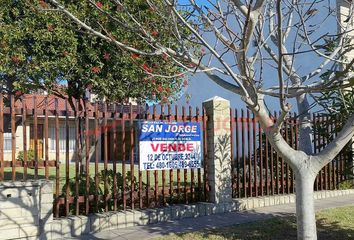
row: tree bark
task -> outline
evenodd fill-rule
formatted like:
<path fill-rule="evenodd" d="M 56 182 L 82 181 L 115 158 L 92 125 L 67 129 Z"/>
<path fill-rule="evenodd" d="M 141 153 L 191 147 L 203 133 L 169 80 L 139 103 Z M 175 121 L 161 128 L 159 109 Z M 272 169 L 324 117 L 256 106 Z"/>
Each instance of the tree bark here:
<path fill-rule="evenodd" d="M 312 138 L 312 125 L 311 118 L 310 107 L 306 94 L 304 94 L 298 97 L 297 98 L 297 105 L 299 116 L 299 150 L 304 152 L 310 156 L 313 152 L 312 145 L 313 147 Z"/>
<path fill-rule="evenodd" d="M 314 202 L 314 189 L 313 189 L 315 177 L 313 173 L 309 173 L 309 171 L 295 172 L 296 196 L 296 206 L 297 228 L 297 240 L 316 240 L 317 238 L 316 224 Z"/>

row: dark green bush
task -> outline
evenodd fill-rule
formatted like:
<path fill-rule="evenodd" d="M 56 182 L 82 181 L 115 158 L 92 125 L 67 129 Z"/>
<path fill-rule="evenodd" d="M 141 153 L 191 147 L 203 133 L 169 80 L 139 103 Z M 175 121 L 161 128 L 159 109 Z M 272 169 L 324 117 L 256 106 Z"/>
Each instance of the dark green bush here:
<path fill-rule="evenodd" d="M 27 152 L 27 160 L 29 161 L 33 161 L 34 159 L 34 151 L 33 149 L 29 149 Z M 24 151 L 19 151 L 18 155 L 17 160 L 22 161 L 24 161 Z"/>
<path fill-rule="evenodd" d="M 114 174 L 113 170 L 102 170 L 98 175 L 99 181 L 99 185 L 97 190 L 96 187 L 95 178 L 92 176 L 89 177 L 89 190 L 88 195 L 101 196 L 105 194 L 104 190 L 105 186 L 105 179 L 107 179 L 107 190 L 108 190 L 107 194 L 113 195 L 114 191 Z M 78 178 L 78 196 L 86 196 L 86 173 L 81 173 Z M 98 201 L 92 201 L 90 204 L 90 212 L 102 212 L 105 207 L 104 200 Z M 119 199 L 123 191 L 123 177 L 121 173 L 117 171 L 116 175 L 117 183 L 117 193 Z M 69 180 L 69 196 L 76 196 L 76 178 L 74 177 Z M 129 170 L 126 174 L 126 185 L 125 189 L 126 193 L 131 192 L 131 173 Z M 85 210 L 85 205 L 82 203 L 79 207 L 79 212 L 84 214 Z M 66 192 L 67 184 L 62 187 L 62 197 L 66 197 Z M 134 188 L 138 190 L 139 183 L 134 175 Z M 73 214 L 75 213 L 75 204 L 70 204 L 70 213 Z M 108 206 L 109 210 L 113 210 L 113 201 L 109 201 Z"/>

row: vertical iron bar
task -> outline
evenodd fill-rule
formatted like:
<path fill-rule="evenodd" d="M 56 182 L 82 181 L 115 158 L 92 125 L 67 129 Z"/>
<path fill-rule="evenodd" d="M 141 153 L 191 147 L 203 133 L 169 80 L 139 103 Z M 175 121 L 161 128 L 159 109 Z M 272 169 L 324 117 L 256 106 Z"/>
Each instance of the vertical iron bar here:
<path fill-rule="evenodd" d="M 247 186 L 246 181 L 247 183 L 246 172 L 246 152 L 245 131 L 245 122 L 244 111 L 245 110 L 241 109 L 241 120 L 242 142 L 242 149 L 243 167 L 242 165 L 243 171 L 242 170 L 243 178 L 243 185 L 244 197 L 247 197 Z"/>
<path fill-rule="evenodd" d="M 202 119 L 203 123 L 203 149 L 204 157 L 203 161 L 204 179 L 204 200 L 207 201 L 208 201 L 209 184 L 208 181 L 208 150 L 207 131 L 207 119 L 206 110 L 207 109 L 203 108 L 203 115 Z"/>
<path fill-rule="evenodd" d="M 248 108 L 247 110 L 247 137 L 248 143 L 247 141 L 248 153 L 248 165 L 249 163 L 248 170 L 248 174 L 249 180 L 248 184 L 249 190 L 249 196 L 252 197 L 253 195 L 253 189 L 252 172 L 252 164 L 251 147 L 252 146 L 251 139 L 251 123 L 250 112 Z"/>
<path fill-rule="evenodd" d="M 81 150 L 81 127 L 80 120 L 81 122 L 80 105 L 80 100 L 76 100 L 75 119 L 76 139 L 76 143 L 75 147 L 76 151 L 75 158 L 75 214 L 77 215 L 81 214 L 79 212 L 80 205 L 79 200 L 80 195 L 79 192 L 80 177 L 79 179 L 80 172 Z M 69 131 L 67 131 L 66 135 L 69 135 Z"/>
<path fill-rule="evenodd" d="M 117 147 L 118 143 L 117 132 L 117 121 L 118 123 L 117 114 L 117 105 L 115 104 L 112 122 L 113 134 L 113 178 L 113 210 L 116 211 L 117 211 L 117 200 L 118 192 L 117 194 L 118 189 L 117 182 L 117 162 L 118 154 Z"/>
<path fill-rule="evenodd" d="M 260 124 L 258 120 L 258 126 L 259 142 L 259 146 L 260 164 L 260 193 L 262 197 L 264 194 L 264 184 L 263 167 L 264 167 L 263 164 L 263 132 Z"/>
<path fill-rule="evenodd" d="M 175 170 L 171 169 L 170 168 L 169 174 L 170 172 L 169 176 L 170 175 L 169 177 L 170 181 L 169 191 L 170 197 L 170 203 L 172 203 L 174 194 L 174 192 L 173 177 L 174 177 L 173 172 Z M 170 123 L 172 120 L 172 111 L 171 106 L 172 105 L 168 104 L 168 119 Z"/>
<path fill-rule="evenodd" d="M 94 117 L 95 117 L 94 121 L 94 125 L 95 143 L 95 187 L 95 198 L 97 209 L 99 205 L 99 171 L 98 167 L 100 155 L 99 147 L 100 139 L 100 132 L 99 115 L 98 103 L 96 102 L 95 101 L 94 108 Z M 98 211 L 98 209 L 95 210 Z"/>
<path fill-rule="evenodd" d="M 162 194 L 163 206 L 166 206 L 166 198 L 165 194 L 166 186 L 166 172 L 164 168 L 162 171 Z M 163 104 L 161 104 L 161 119 L 159 120 L 164 121 L 165 114 L 164 109 L 165 111 L 165 108 Z"/>
<path fill-rule="evenodd" d="M 23 170 L 24 168 L 23 180 L 25 181 L 27 180 L 28 168 L 28 160 L 27 141 L 27 124 L 26 113 L 27 115 L 26 106 L 26 101 L 25 97 L 22 97 L 22 117 L 23 135 L 23 149 L 24 157 Z"/>
<path fill-rule="evenodd" d="M 135 180 L 134 163 L 134 143 L 135 145 L 134 138 L 134 134 L 133 117 L 133 113 L 132 104 L 130 103 L 130 143 L 130 160 L 131 182 L 131 209 L 134 209 L 135 205 L 134 192 L 135 194 Z"/>
<path fill-rule="evenodd" d="M 107 123 L 107 102 L 104 102 L 104 114 L 103 130 L 104 136 L 104 201 L 105 209 L 106 213 L 109 209 L 108 199 L 109 195 L 108 174 L 108 142 Z"/>
<path fill-rule="evenodd" d="M 89 198 L 90 192 L 90 151 L 89 126 L 89 122 L 88 105 L 88 101 L 86 100 L 85 99 L 84 104 L 85 126 L 85 154 L 86 174 L 86 189 L 85 194 L 86 192 L 85 200 L 86 206 L 85 204 L 86 210 L 86 215 L 88 215 L 89 214 L 90 204 Z"/>
<path fill-rule="evenodd" d="M 49 144 L 48 139 L 49 141 L 48 134 L 49 127 L 48 118 L 48 98 L 46 95 L 45 100 L 45 118 L 44 129 L 45 147 L 45 177 L 47 181 L 49 178 Z"/>
<path fill-rule="evenodd" d="M 239 199 L 241 196 L 241 189 L 240 182 L 241 184 L 240 177 L 240 146 L 242 143 L 240 145 L 239 137 L 239 117 L 237 109 L 235 109 L 235 115 L 233 120 L 235 121 L 235 129 L 236 147 L 236 168 L 237 174 L 236 172 L 237 195 L 236 195 Z"/>
<path fill-rule="evenodd" d="M 16 179 L 16 126 L 15 107 L 15 100 L 14 95 L 11 95 L 11 133 L 12 151 L 12 181 L 15 181 Z M 37 169 L 38 171 L 38 168 Z"/>
<path fill-rule="evenodd" d="M 126 129 L 125 125 L 126 115 L 125 116 L 123 105 L 122 107 L 122 118 L 121 122 L 122 128 L 122 135 L 121 133 L 122 141 L 122 173 L 123 181 L 122 192 L 123 204 L 123 208 L 125 211 L 127 207 L 126 190 Z"/>
<path fill-rule="evenodd" d="M 141 210 L 143 207 L 143 190 L 142 175 L 142 171 L 140 170 L 140 166 L 138 166 L 139 180 L 139 206 Z M 141 113 L 141 109 L 139 104 L 138 106 L 138 110 L 137 112 L 138 120 L 138 124 L 140 121 L 140 119 L 142 119 Z"/>
<path fill-rule="evenodd" d="M 68 216 L 70 211 L 70 202 L 69 204 L 70 198 L 70 180 L 69 157 L 69 122 L 68 103 L 68 99 L 65 99 L 65 134 L 66 138 L 65 139 L 65 178 L 66 189 L 65 206 L 65 212 L 66 216 Z"/>
<path fill-rule="evenodd" d="M 38 127 L 37 110 L 37 100 L 36 96 L 33 96 L 33 108 L 34 124 L 33 128 L 34 144 L 34 173 L 34 179 L 38 179 Z"/>
<path fill-rule="evenodd" d="M 177 194 L 178 202 L 180 201 L 181 197 L 181 172 L 179 168 L 177 170 Z M 178 105 L 175 105 L 175 120 L 178 121 Z"/>
<path fill-rule="evenodd" d="M 188 204 L 188 200 L 187 187 L 187 169 L 184 169 L 184 185 L 185 203 Z M 186 110 L 184 106 L 182 106 L 182 114 L 183 122 L 186 122 L 187 121 L 186 114 Z"/>
<path fill-rule="evenodd" d="M 151 188 L 150 179 L 150 171 L 146 171 L 146 186 L 147 184 L 146 188 L 147 208 L 151 207 L 150 206 L 150 186 Z M 145 120 L 151 120 L 151 117 L 150 110 L 148 110 L 146 116 Z"/>
<path fill-rule="evenodd" d="M 58 98 L 55 98 L 55 157 L 56 163 L 55 189 L 55 194 L 57 203 L 56 204 L 56 217 L 59 217 L 59 206 L 60 188 L 60 165 L 59 140 L 59 133 L 60 135 L 59 128 L 59 121 L 58 102 Z"/>
<path fill-rule="evenodd" d="M 202 199 L 202 185 L 201 168 L 198 168 L 197 172 L 198 178 L 198 201 L 201 201 Z M 198 107 L 196 109 L 196 120 L 199 124 L 201 122 L 200 115 L 200 111 Z"/>
<path fill-rule="evenodd" d="M 191 176 L 191 201 L 194 202 L 195 200 L 195 170 L 192 168 L 190 168 Z M 193 117 L 192 108 L 193 107 L 189 106 L 189 117 L 191 123 L 193 119 Z"/>
<path fill-rule="evenodd" d="M 285 159 L 281 158 L 281 182 L 282 190 L 282 194 L 285 194 L 286 190 L 286 182 L 284 178 L 285 178 L 285 165 L 284 160 Z M 282 132 L 283 138 L 285 134 L 284 132 L 285 130 L 284 131 L 284 126 L 283 124 Z M 280 112 L 279 115 L 280 117 Z"/>
<path fill-rule="evenodd" d="M 265 170 L 265 178 L 266 182 L 265 187 L 267 197 L 269 194 L 269 141 L 267 135 L 265 135 L 265 165 L 266 163 Z"/>
<path fill-rule="evenodd" d="M 158 177 L 158 171 L 156 170 L 154 170 L 154 174 L 155 186 L 155 204 L 159 206 L 160 205 L 159 198 L 159 194 Z M 154 105 L 153 108 L 153 120 L 156 121 L 157 119 L 157 112 L 156 105 Z"/>

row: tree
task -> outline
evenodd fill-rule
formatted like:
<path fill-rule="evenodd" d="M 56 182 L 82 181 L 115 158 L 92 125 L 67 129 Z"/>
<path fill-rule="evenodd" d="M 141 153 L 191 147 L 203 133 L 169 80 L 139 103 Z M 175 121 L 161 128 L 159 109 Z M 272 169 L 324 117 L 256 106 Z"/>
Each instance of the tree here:
<path fill-rule="evenodd" d="M 160 56 L 153 58 L 147 58 L 143 55 L 135 54 L 123 54 L 123 50 L 112 49 L 109 43 L 94 35 L 88 36 L 84 35 L 83 29 L 79 29 L 66 17 L 55 11 L 42 11 L 50 6 L 44 1 L 13 1 L 9 0 L 3 2 L 0 12 L 0 46 L 0 74 L 0 78 L 3 88 L 3 93 L 13 93 L 18 92 L 27 93 L 33 90 L 42 89 L 63 98 L 67 97 L 72 108 L 76 110 L 76 100 L 83 99 L 88 88 L 102 99 L 104 97 L 110 101 L 122 102 L 126 99 L 133 98 L 142 101 L 149 99 L 162 100 L 167 101 L 178 93 L 186 80 L 180 73 L 180 67 L 173 62 Z M 115 28 L 114 32 L 118 35 L 120 40 L 130 43 L 137 47 L 144 47 L 141 41 L 128 32 L 123 28 Z M 141 20 L 153 18 L 147 6 L 143 1 L 137 1 L 129 5 L 131 10 L 139 13 Z M 86 1 L 68 1 L 80 17 L 88 15 L 92 9 Z M 108 16 L 101 16 L 98 11 L 85 20 L 91 24 L 107 20 Z M 151 75 L 152 71 L 156 75 L 162 72 L 166 72 L 174 76 L 169 79 Z M 166 35 L 161 37 L 164 41 L 172 43 Z"/>
<path fill-rule="evenodd" d="M 313 195 L 313 186 L 315 178 L 320 169 L 333 159 L 354 134 L 354 115 L 350 116 L 336 138 L 320 153 L 313 155 L 311 147 L 310 97 L 321 92 L 353 86 L 351 70 L 354 61 L 346 61 L 343 56 L 352 46 L 347 34 L 351 32 L 352 10 L 339 25 L 343 31 L 331 33 L 326 26 L 332 22 L 336 23 L 336 12 L 332 4 L 328 5 L 328 1 L 288 1 L 256 0 L 252 1 L 230 0 L 201 1 L 146 0 L 155 15 L 162 18 L 159 22 L 150 21 L 146 23 L 138 18 L 130 10 L 126 1 L 120 0 L 91 2 L 92 10 L 111 17 L 107 21 L 96 24 L 87 23 L 83 17 L 75 14 L 71 6 L 57 0 L 49 0 L 53 8 L 60 11 L 77 24 L 78 28 L 85 29 L 88 35 L 94 35 L 117 47 L 133 54 L 149 56 L 167 56 L 184 68 L 184 72 L 204 72 L 215 83 L 240 96 L 258 118 L 272 146 L 278 153 L 292 168 L 295 174 L 296 186 L 296 199 L 298 234 L 299 239 L 317 239 Z M 280 132 L 281 126 L 292 107 L 290 102 L 293 98 L 297 104 L 300 124 L 300 150 L 295 150 L 285 141 Z M 146 43 L 144 49 L 120 40 L 114 31 L 108 31 L 106 26 L 123 27 Z M 282 112 L 275 123 L 270 119 L 266 103 L 271 98 L 277 98 Z M 177 45 L 172 46 L 162 40 L 150 30 L 153 28 L 176 39 Z M 301 70 L 302 60 L 312 58 L 311 64 L 315 67 L 308 71 Z M 323 80 L 319 76 L 332 68 L 332 72 Z M 342 70 L 333 70 L 333 66 L 344 64 Z M 120 11 L 124 11 L 124 18 L 117 16 Z M 197 44 L 199 48 L 191 47 L 190 43 Z M 187 33 L 181 29 L 188 29 Z M 166 78 L 171 77 L 165 73 Z"/>
<path fill-rule="evenodd" d="M 79 121 L 79 132 L 83 132 L 85 128 L 83 117 L 79 117 L 79 113 L 88 105 L 83 104 L 86 97 L 85 92 L 90 91 L 95 94 L 101 99 L 123 103 L 125 100 L 133 98 L 142 103 L 146 100 L 151 100 L 167 102 L 173 99 L 188 82 L 180 72 L 182 68 L 174 62 L 163 56 L 149 57 L 134 53 L 125 55 L 123 49 L 112 48 L 110 43 L 94 35 L 86 36 L 83 29 L 79 28 L 69 19 L 59 12 L 49 10 L 49 5 L 44 1 L 14 1 L 8 0 L 3 2 L 0 11 L 0 82 L 2 86 L 2 93 L 16 94 L 17 99 L 24 93 L 28 93 L 41 89 L 62 98 L 67 98 Z M 92 8 L 87 1 L 67 1 L 78 16 L 83 17 L 87 15 L 86 22 L 91 24 L 108 21 L 109 16 L 101 15 L 98 6 L 96 11 L 91 12 Z M 147 4 L 142 1 L 137 1 L 129 4 L 129 9 L 139 15 L 139 20 L 144 21 L 151 19 L 158 21 L 159 16 L 153 16 Z M 121 27 L 113 29 L 106 25 L 108 31 L 112 31 L 120 39 L 137 47 L 146 48 L 142 41 Z M 79 138 L 79 145 L 83 152 L 79 151 L 78 156 L 82 161 L 81 169 L 83 172 L 85 150 L 84 139 Z M 174 42 L 166 35 L 160 34 L 163 41 L 173 46 Z M 160 77 L 163 72 L 171 75 L 169 79 Z M 5 103 L 9 104 L 8 98 Z"/>

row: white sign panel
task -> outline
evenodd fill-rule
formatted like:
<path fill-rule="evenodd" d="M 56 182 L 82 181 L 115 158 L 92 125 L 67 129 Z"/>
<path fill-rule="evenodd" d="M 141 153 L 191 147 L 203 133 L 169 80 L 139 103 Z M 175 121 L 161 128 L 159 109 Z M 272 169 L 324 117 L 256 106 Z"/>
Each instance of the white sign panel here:
<path fill-rule="evenodd" d="M 147 121 L 142 123 L 140 135 L 139 151 L 140 153 L 140 170 L 152 170 L 175 169 L 186 169 L 201 168 L 202 164 L 201 137 L 200 124 L 195 122 L 151 122 Z"/>

